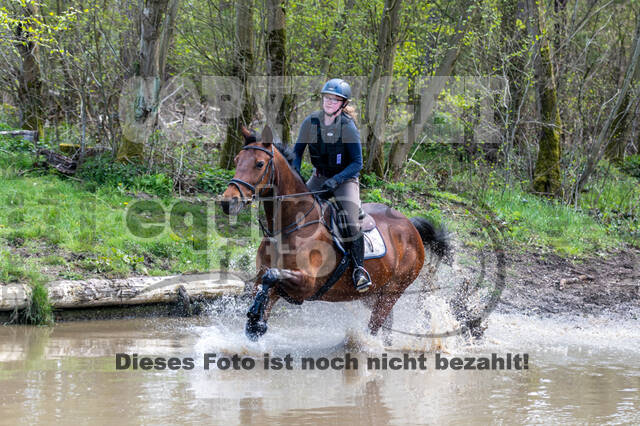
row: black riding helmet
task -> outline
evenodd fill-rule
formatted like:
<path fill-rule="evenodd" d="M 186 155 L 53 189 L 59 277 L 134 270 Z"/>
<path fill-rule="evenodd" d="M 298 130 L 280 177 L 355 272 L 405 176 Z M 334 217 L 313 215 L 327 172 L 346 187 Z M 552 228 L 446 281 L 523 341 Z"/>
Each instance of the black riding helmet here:
<path fill-rule="evenodd" d="M 351 90 L 350 86 L 347 82 L 343 80 L 338 78 L 334 78 L 326 82 L 321 90 L 321 94 L 331 94 L 343 98 L 346 103 L 351 97 Z"/>

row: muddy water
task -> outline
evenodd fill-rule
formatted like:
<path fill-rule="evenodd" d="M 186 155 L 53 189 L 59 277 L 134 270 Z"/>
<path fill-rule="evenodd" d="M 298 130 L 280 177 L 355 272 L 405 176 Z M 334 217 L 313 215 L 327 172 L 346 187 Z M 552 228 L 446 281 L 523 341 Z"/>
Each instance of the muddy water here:
<path fill-rule="evenodd" d="M 369 338 L 363 330 L 368 312 L 357 304 L 306 304 L 303 309 L 282 305 L 275 311 L 270 330 L 261 342 L 249 344 L 243 335 L 242 307 L 230 302 L 211 315 L 195 319 L 120 320 L 66 323 L 50 328 L 0 327 L 0 424 L 22 424 L 89 421 L 99 424 L 213 423 L 225 424 L 281 422 L 295 424 L 472 423 L 483 424 L 491 421 L 548 423 L 555 420 L 565 423 L 640 423 L 640 321 L 614 318 L 565 318 L 543 319 L 493 314 L 483 343 L 470 346 L 454 337 L 435 341 L 396 335 L 392 347 L 385 347 L 379 339 Z M 435 349 L 443 350 L 443 356 L 480 357 L 490 354 L 529 354 L 528 370 L 435 370 Z M 193 370 L 115 370 L 115 353 L 195 359 Z M 367 370 L 366 358 L 381 358 L 384 352 L 388 356 L 425 355 L 427 370 Z M 205 354 L 253 356 L 258 362 L 253 370 L 203 370 Z M 358 370 L 302 370 L 300 357 L 344 357 L 348 353 L 360 362 Z M 264 352 L 273 357 L 291 354 L 293 370 L 263 370 L 262 359 Z M 450 321 L 434 307 L 430 321 L 443 327 Z M 396 315 L 396 327 L 411 322 L 400 313 Z"/>

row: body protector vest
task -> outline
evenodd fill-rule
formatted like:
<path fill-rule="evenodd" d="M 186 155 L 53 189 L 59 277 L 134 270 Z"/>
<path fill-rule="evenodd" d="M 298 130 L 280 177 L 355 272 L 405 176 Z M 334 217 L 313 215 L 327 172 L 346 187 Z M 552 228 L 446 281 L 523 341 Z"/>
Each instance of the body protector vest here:
<path fill-rule="evenodd" d="M 310 122 L 316 126 L 317 134 L 316 143 L 309 143 L 310 158 L 313 165 L 319 174 L 326 177 L 332 177 L 342 171 L 352 162 L 348 151 L 342 140 L 342 128 L 347 125 L 350 119 L 345 114 L 341 114 L 340 123 L 341 128 L 338 140 L 334 143 L 325 143 L 322 138 L 322 133 L 320 125 L 320 120 L 316 117 L 311 117 Z"/>

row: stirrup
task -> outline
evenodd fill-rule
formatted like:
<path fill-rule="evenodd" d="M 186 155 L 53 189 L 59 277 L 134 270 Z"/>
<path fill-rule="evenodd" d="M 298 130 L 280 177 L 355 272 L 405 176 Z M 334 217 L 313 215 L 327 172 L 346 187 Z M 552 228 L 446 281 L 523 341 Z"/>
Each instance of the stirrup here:
<path fill-rule="evenodd" d="M 357 291 L 361 293 L 368 291 L 372 284 L 369 274 L 362 266 L 358 266 L 354 268 L 352 276 L 353 281 Z M 365 280 L 360 279 L 357 283 L 355 277 L 358 270 L 362 271 L 364 275 Z"/>

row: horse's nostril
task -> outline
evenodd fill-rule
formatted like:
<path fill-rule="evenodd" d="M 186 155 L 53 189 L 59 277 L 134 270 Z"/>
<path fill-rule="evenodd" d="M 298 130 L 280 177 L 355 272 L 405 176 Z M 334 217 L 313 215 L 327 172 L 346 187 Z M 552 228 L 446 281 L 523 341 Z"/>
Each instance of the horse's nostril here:
<path fill-rule="evenodd" d="M 240 198 L 236 196 L 230 198 L 226 198 L 220 201 L 220 204 L 224 213 L 228 215 L 231 214 L 237 214 L 240 209 L 242 205 L 242 202 Z"/>
<path fill-rule="evenodd" d="M 230 208 L 230 202 L 228 199 L 224 199 L 220 201 L 220 204 L 222 209 L 225 214 L 229 214 Z"/>

